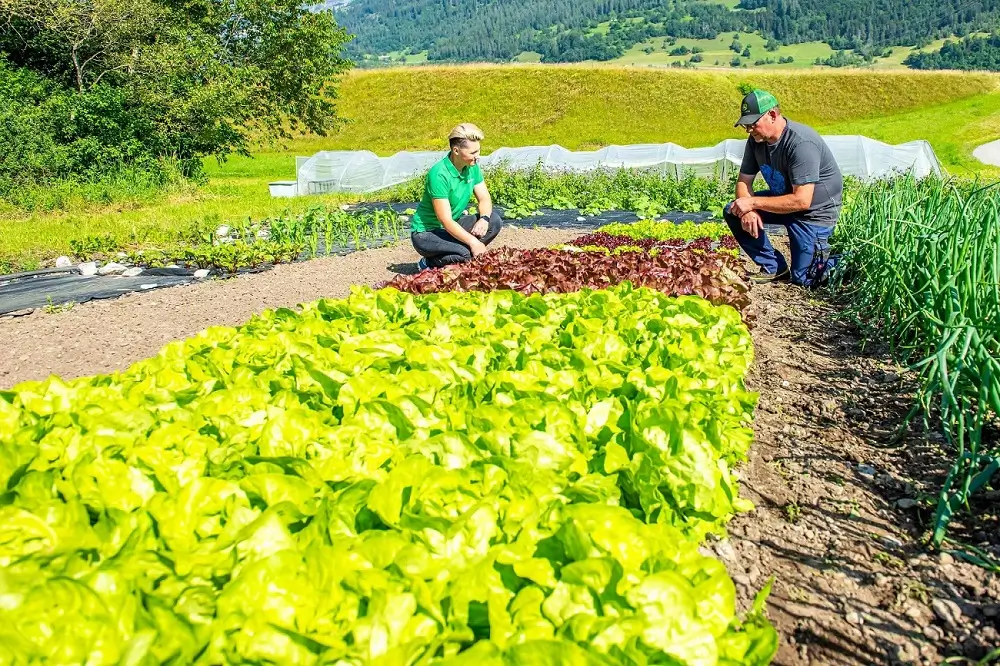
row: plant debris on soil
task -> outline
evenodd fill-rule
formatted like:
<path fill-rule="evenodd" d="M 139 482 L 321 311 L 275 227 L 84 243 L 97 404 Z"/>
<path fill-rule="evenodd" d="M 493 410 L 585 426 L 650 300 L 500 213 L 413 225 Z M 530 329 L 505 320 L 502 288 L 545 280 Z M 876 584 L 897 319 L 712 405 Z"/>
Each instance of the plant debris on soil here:
<path fill-rule="evenodd" d="M 757 508 L 731 521 L 728 538 L 704 546 L 725 562 L 736 584 L 743 610 L 772 576 L 775 581 L 766 611 L 782 638 L 775 664 L 938 664 L 950 657 L 950 663 L 973 664 L 1000 644 L 1000 576 L 945 552 L 928 551 L 924 545 L 933 509 L 932 496 L 944 467 L 940 438 L 913 426 L 897 441 L 893 434 L 913 403 L 913 378 L 877 346 L 862 346 L 861 334 L 849 323 L 836 318 L 837 307 L 810 292 L 786 284 L 774 283 L 750 289 L 755 360 L 747 383 L 761 395 L 754 421 L 755 440 L 748 463 L 740 470 L 742 492 Z M 393 247 L 281 266 L 263 273 L 79 305 L 68 311 L 37 311 L 24 317 L 0 319 L 6 353 L 0 358 L 0 387 L 55 374 L 67 377 L 116 371 L 153 354 L 168 341 L 192 335 L 211 325 L 238 325 L 260 310 L 347 294 L 352 284 L 376 285 L 416 270 L 413 250 L 407 242 Z M 974 522 L 957 520 L 956 533 L 995 556 L 1000 554 L 996 498 L 988 499 Z M 534 248 L 568 242 L 578 231 L 508 229 L 495 246 Z"/>

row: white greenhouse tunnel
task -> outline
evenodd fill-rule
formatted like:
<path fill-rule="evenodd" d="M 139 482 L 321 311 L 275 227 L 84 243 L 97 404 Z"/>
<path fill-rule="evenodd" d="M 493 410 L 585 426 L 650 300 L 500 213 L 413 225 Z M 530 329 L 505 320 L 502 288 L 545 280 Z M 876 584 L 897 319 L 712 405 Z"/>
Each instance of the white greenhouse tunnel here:
<path fill-rule="evenodd" d="M 636 168 L 657 169 L 680 178 L 690 172 L 700 176 L 726 176 L 741 163 L 746 140 L 729 139 L 710 147 L 688 149 L 672 143 L 610 146 L 594 151 L 570 151 L 558 145 L 500 148 L 480 160 L 481 166 L 488 167 L 504 164 L 513 169 L 530 168 L 540 165 L 544 170 L 557 171 L 564 170 L 583 171 L 607 168 Z M 296 196 L 332 192 L 367 193 L 402 183 L 425 174 L 433 164 L 444 156 L 445 151 L 398 152 L 390 157 L 380 157 L 369 151 L 322 151 L 310 157 L 296 157 L 296 180 L 271 183 L 271 196 Z M 942 168 L 930 144 L 924 140 L 892 145 L 858 135 L 824 137 L 843 173 L 866 180 L 909 172 L 920 178 L 930 175 L 942 175 Z"/>

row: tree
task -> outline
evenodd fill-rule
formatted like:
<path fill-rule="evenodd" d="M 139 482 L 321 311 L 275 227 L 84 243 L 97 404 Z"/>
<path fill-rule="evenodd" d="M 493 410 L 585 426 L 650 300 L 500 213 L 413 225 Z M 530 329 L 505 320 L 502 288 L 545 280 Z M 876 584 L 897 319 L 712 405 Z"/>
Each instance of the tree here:
<path fill-rule="evenodd" d="M 142 118 L 144 130 L 131 133 L 129 141 L 141 143 L 149 155 L 176 157 L 188 172 L 198 171 L 201 156 L 213 154 L 222 157 L 233 152 L 248 154 L 253 140 L 286 137 L 298 129 L 324 134 L 337 126 L 336 82 L 352 63 L 341 56 L 349 37 L 335 22 L 331 11 L 314 11 L 295 0 L 107 0 L 0 0 L 0 12 L 7 20 L 0 24 L 0 53 L 13 65 L 38 73 L 88 99 L 103 96 L 109 101 L 101 123 L 129 127 Z M 64 94 L 53 88 L 52 95 Z"/>
<path fill-rule="evenodd" d="M 0 0 L 0 15 L 8 16 L 6 28 L 27 43 L 28 35 L 40 37 L 51 45 L 53 60 L 72 72 L 73 82 L 79 93 L 97 84 L 109 73 L 126 70 L 134 71 L 155 37 L 155 33 L 165 15 L 164 10 L 150 0 L 87 0 L 80 2 L 71 2 L 64 0 Z"/>

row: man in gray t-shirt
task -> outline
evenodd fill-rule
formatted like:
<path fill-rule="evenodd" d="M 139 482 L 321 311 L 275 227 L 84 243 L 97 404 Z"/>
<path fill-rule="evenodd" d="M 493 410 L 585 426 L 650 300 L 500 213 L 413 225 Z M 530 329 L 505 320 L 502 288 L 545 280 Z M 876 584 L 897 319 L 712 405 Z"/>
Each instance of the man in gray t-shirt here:
<path fill-rule="evenodd" d="M 744 97 L 737 126 L 741 126 L 749 133 L 736 189 L 736 199 L 725 207 L 724 216 L 741 247 L 760 268 L 760 273 L 750 278 L 755 282 L 767 282 L 788 277 L 795 284 L 810 286 L 817 284 L 833 263 L 829 256 L 829 239 L 837 222 L 842 204 L 843 178 L 830 149 L 816 131 L 807 126 L 784 117 L 775 97 L 763 90 L 755 90 Z M 764 230 L 764 224 L 779 224 L 787 228 L 791 255 L 791 267 L 782 254 L 774 249 Z M 768 185 L 768 191 L 755 193 L 750 189 L 759 172 Z"/>

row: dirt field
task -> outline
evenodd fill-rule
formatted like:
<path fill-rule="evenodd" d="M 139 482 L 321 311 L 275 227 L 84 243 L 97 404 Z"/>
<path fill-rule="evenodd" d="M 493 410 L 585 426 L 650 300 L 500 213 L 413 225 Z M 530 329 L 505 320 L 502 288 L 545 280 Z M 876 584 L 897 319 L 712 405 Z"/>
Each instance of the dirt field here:
<path fill-rule="evenodd" d="M 913 431 L 900 445 L 889 446 L 889 435 L 911 405 L 911 379 L 877 349 L 862 353 L 859 335 L 848 323 L 835 319 L 836 308 L 789 284 L 775 284 L 753 288 L 755 362 L 748 382 L 761 396 L 755 419 L 756 442 L 749 463 L 741 470 L 743 492 L 758 508 L 732 521 L 729 539 L 705 545 L 727 563 L 745 605 L 772 575 L 777 579 L 767 608 L 782 637 L 777 664 L 938 664 L 948 657 L 967 657 L 950 663 L 970 664 L 1000 644 L 1000 577 L 944 554 L 928 553 L 919 543 L 933 507 L 917 500 L 932 490 L 943 466 L 939 440 Z M 264 273 L 79 305 L 69 311 L 0 319 L 0 334 L 7 349 L 0 359 L 0 388 L 53 373 L 68 377 L 118 370 L 155 353 L 166 341 L 189 336 L 210 325 L 236 325 L 263 309 L 346 295 L 351 284 L 374 284 L 415 268 L 413 250 L 405 245 L 275 268 Z M 579 232 L 512 230 L 506 230 L 496 244 L 536 248 L 568 240 Z M 977 533 L 985 544 L 1000 542 L 1000 534 Z"/>

